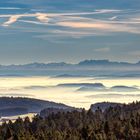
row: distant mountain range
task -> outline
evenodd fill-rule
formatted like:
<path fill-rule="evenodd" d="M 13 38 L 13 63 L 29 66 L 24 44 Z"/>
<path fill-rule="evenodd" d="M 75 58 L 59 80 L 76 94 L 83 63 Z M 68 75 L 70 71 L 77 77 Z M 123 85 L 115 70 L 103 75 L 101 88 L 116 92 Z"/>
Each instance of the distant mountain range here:
<path fill-rule="evenodd" d="M 8 70 L 13 69 L 63 69 L 63 68 L 65 69 L 73 67 L 74 68 L 84 68 L 82 67 L 87 68 L 85 67 L 90 68 L 88 67 L 92 68 L 92 67 L 94 68 L 103 66 L 105 68 L 104 66 L 107 66 L 111 68 L 112 67 L 135 67 L 140 68 L 140 61 L 136 63 L 120 62 L 105 60 L 86 60 L 82 61 L 76 64 L 72 64 L 63 62 L 57 63 L 36 63 L 38 62 L 26 64 L 20 65 L 0 65 L 0 69 L 10 69 Z"/>
<path fill-rule="evenodd" d="M 114 61 L 104 60 L 86 60 L 79 62 L 78 66 L 79 65 L 80 66 L 92 66 L 105 65 L 110 65 L 115 66 L 113 65 L 118 66 L 136 66 L 140 65 L 140 62 L 135 63 L 121 62 Z"/>

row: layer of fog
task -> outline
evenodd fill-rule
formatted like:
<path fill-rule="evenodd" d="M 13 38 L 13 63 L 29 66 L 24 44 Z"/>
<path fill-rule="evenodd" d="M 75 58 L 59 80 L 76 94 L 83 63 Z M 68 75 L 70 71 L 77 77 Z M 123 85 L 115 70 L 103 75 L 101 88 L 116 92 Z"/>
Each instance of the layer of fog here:
<path fill-rule="evenodd" d="M 62 103 L 73 106 L 78 107 L 82 107 L 89 108 L 91 104 L 99 102 L 108 101 L 115 102 L 126 103 L 138 100 L 140 100 L 140 79 L 138 78 L 103 78 L 79 77 L 69 77 L 65 78 L 61 77 L 59 78 L 44 76 L 46 77 L 1 77 L 0 80 L 0 96 L 27 97 L 35 98 L 52 101 Z"/>

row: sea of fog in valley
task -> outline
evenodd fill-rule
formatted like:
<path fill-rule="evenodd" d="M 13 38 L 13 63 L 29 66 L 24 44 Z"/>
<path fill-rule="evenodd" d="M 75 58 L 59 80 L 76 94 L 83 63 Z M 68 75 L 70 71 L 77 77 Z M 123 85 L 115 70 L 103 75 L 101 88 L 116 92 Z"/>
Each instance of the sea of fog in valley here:
<path fill-rule="evenodd" d="M 94 71 L 66 71 L 34 71 L 30 70 L 26 71 L 20 71 L 16 70 L 10 71 L 1 71 L 0 80 L 0 96 L 26 97 L 47 100 L 65 104 L 76 107 L 80 107 L 88 109 L 90 105 L 94 103 L 106 101 L 113 102 L 128 103 L 133 101 L 140 100 L 140 78 L 138 74 L 134 76 L 132 72 L 127 73 L 128 76 L 124 75 L 120 75 L 112 72 L 108 73 L 102 72 L 99 73 Z"/>

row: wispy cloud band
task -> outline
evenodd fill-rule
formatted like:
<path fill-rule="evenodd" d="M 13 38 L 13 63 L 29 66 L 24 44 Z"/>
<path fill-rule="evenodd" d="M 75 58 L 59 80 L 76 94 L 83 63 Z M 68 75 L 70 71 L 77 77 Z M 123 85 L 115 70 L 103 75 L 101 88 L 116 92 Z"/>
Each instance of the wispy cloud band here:
<path fill-rule="evenodd" d="M 96 10 L 92 12 L 87 12 L 67 13 L 40 13 L 14 14 L 10 14 L 0 15 L 0 18 L 4 18 L 9 19 L 0 25 L 5 27 L 10 26 L 17 22 L 21 22 L 31 24 L 39 25 L 54 26 L 54 29 L 50 30 L 47 31 L 53 33 L 56 31 L 59 31 L 59 33 L 67 35 L 67 36 L 78 37 L 97 35 L 104 35 L 109 33 L 118 32 L 124 32 L 136 34 L 140 34 L 140 15 L 138 14 L 133 15 L 127 14 L 127 12 L 126 11 L 111 9 L 99 9 L 101 10 Z M 106 15 L 105 17 L 103 16 L 99 17 L 95 15 L 99 15 L 98 14 Z M 59 27 L 64 27 L 60 31 Z M 132 11 L 128 10 L 128 14 Z"/>

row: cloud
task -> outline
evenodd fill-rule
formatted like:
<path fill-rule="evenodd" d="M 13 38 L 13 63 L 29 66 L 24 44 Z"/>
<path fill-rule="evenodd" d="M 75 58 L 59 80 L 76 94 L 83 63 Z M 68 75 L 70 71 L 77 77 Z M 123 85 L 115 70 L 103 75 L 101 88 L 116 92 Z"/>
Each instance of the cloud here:
<path fill-rule="evenodd" d="M 117 16 L 114 16 L 108 19 L 113 20 L 117 19 Z"/>
<path fill-rule="evenodd" d="M 102 13 L 118 13 L 122 12 L 122 10 L 114 9 L 100 9 L 96 10 L 96 12 L 104 14 Z"/>
<path fill-rule="evenodd" d="M 132 51 L 127 54 L 134 57 L 140 57 L 140 51 L 138 50 L 132 50 Z"/>
<path fill-rule="evenodd" d="M 26 20 L 17 20 L 20 22 L 32 24 L 41 25 L 47 25 L 45 23 L 37 22 L 39 21 Z"/>
<path fill-rule="evenodd" d="M 97 52 L 109 52 L 110 50 L 110 48 L 108 47 L 104 47 L 106 48 L 98 48 L 93 51 Z"/>
<path fill-rule="evenodd" d="M 10 15 L 0 15 L 0 18 L 8 18 L 8 21 L 5 22 L 1 25 L 4 26 L 8 26 L 18 21 L 20 17 L 21 18 L 24 18 L 22 17 L 26 18 L 33 17 L 37 19 L 41 22 L 40 24 L 45 22 L 46 23 L 48 21 L 47 14 L 41 13 L 37 13 L 33 14 L 24 14 Z M 22 22 L 26 22 L 34 24 L 37 24 L 37 22 L 33 21 L 27 21 L 29 20 L 25 21 L 27 20 L 21 20 Z M 39 22 L 38 23 L 39 25 Z"/>
<path fill-rule="evenodd" d="M 110 26 L 108 24 L 104 23 L 94 23 L 80 22 L 75 21 L 77 22 L 70 22 L 72 21 L 66 22 L 68 21 L 64 22 L 66 21 L 62 22 L 58 22 L 57 25 L 62 26 L 64 26 L 74 28 L 90 28 L 103 29 L 110 28 Z"/>
<path fill-rule="evenodd" d="M 131 25 L 135 23 L 128 23 L 130 22 L 125 23 L 127 24 L 118 22 L 114 23 L 116 22 L 113 23 L 100 20 L 99 21 L 87 22 L 82 22 L 78 21 L 80 22 L 74 21 L 68 21 L 58 22 L 57 25 L 65 27 L 80 29 L 82 30 L 83 29 L 88 29 L 93 31 L 97 31 L 98 30 L 104 32 L 126 32 L 131 33 L 140 34 L 140 29 L 139 31 L 140 27 L 138 26 Z M 140 24 L 139 22 L 138 24 Z"/>
<path fill-rule="evenodd" d="M 19 15 L 13 15 L 15 16 L 11 16 L 8 21 L 7 20 L 4 24 L 3 22 L 3 26 L 8 26 L 13 23 L 15 23 L 18 19 L 18 18 L 22 17 Z"/>
<path fill-rule="evenodd" d="M 140 17 L 138 14 L 132 15 L 127 14 L 131 12 L 133 13 L 133 11 L 128 10 L 128 11 L 117 10 L 113 9 L 99 9 L 92 12 L 90 12 L 60 13 L 31 13 L 11 15 L 0 15 L 0 18 L 8 18 L 8 20 L 1 24 L 2 26 L 6 27 L 11 25 L 17 22 L 21 22 L 29 24 L 33 24 L 36 25 L 36 26 L 33 27 L 34 33 L 37 27 L 37 25 L 52 26 L 51 31 L 50 29 L 46 27 L 45 32 L 40 27 L 40 31 L 38 31 L 38 33 L 42 33 L 35 36 L 36 37 L 44 39 L 49 36 L 53 36 L 59 38 L 63 38 L 67 37 L 78 38 L 89 36 L 110 35 L 108 34 L 123 32 L 134 34 L 140 34 Z M 18 25 L 14 26 L 16 30 L 16 26 L 18 30 L 22 29 L 24 26 L 24 24 L 20 25 L 16 24 Z M 95 16 L 98 14 L 104 14 L 108 17 L 110 13 L 111 14 L 111 18 L 107 17 L 99 16 L 101 17 Z M 30 27 L 30 30 L 26 25 L 26 28 L 22 31 L 27 32 L 32 32 Z M 110 51 L 106 48 L 103 49 L 105 50 L 95 50 L 98 51 L 106 51 L 104 52 Z M 134 13 L 137 13 L 136 10 Z"/>
<path fill-rule="evenodd" d="M 5 96 L 3 97 L 8 96 L 13 97 L 11 96 L 22 97 L 20 96 L 25 97 L 34 97 L 34 95 L 33 94 L 29 94 L 17 93 L 11 92 L 5 93 L 1 93 L 0 91 L 0 96 Z"/>
<path fill-rule="evenodd" d="M 0 7 L 0 10 L 20 10 L 22 8 L 14 7 Z"/>
<path fill-rule="evenodd" d="M 34 90 L 47 89 L 49 87 L 45 86 L 28 86 L 26 87 L 23 88 L 29 90 Z"/>
<path fill-rule="evenodd" d="M 48 19 L 47 14 L 41 13 L 37 13 L 36 16 L 37 19 L 42 22 L 48 22 L 49 18 Z"/>
<path fill-rule="evenodd" d="M 120 94 L 110 93 L 108 94 L 98 94 L 87 96 L 85 97 L 90 98 L 139 98 L 140 96 L 140 94 Z"/>
<path fill-rule="evenodd" d="M 102 9 L 100 10 L 96 10 L 93 12 L 83 12 L 77 13 L 79 12 L 75 13 L 41 13 L 27 14 L 7 15 L 0 15 L 0 18 L 9 18 L 8 21 L 7 20 L 4 24 L 3 22 L 3 26 L 9 26 L 11 24 L 15 23 L 19 18 L 26 17 L 33 17 L 37 18 L 40 22 L 48 22 L 49 18 L 49 17 L 53 17 L 68 16 L 76 16 L 89 15 L 96 14 L 109 13 L 116 12 L 120 12 L 120 10 L 112 10 L 106 9 Z M 7 9 L 17 9 L 19 8 L 15 8 L 7 7 Z M 5 7 L 1 7 L 2 9 L 6 9 Z"/>

